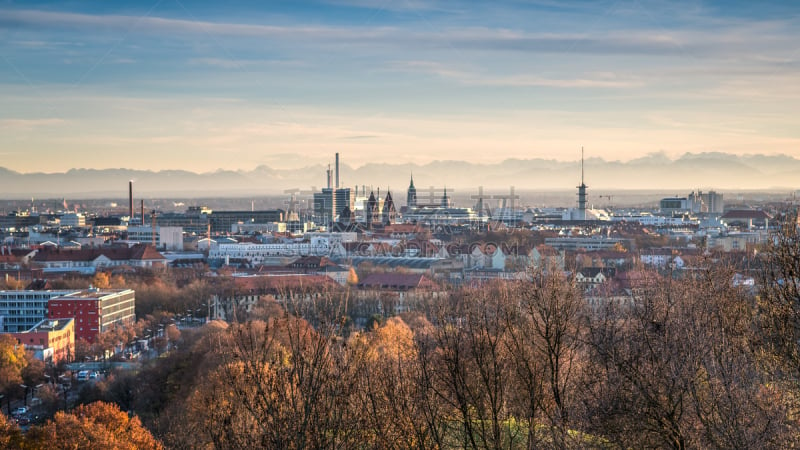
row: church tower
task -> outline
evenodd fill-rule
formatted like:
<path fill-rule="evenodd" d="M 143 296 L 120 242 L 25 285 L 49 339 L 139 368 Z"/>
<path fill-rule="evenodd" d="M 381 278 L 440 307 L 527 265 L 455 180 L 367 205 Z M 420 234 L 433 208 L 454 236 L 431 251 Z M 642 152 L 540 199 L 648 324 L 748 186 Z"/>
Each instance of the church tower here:
<path fill-rule="evenodd" d="M 443 195 L 441 201 L 441 205 L 439 205 L 443 208 L 448 208 L 451 206 L 450 203 L 450 199 L 447 194 L 447 190 L 445 186 Z"/>
<path fill-rule="evenodd" d="M 412 209 L 417 207 L 417 198 L 416 189 L 414 185 L 413 178 L 413 174 L 411 174 L 410 184 L 408 188 L 407 199 L 407 205 L 408 209 Z"/>
<path fill-rule="evenodd" d="M 394 223 L 396 220 L 396 211 L 390 191 L 387 190 L 387 194 L 385 200 L 383 204 L 382 213 L 383 223 L 386 225 Z"/>

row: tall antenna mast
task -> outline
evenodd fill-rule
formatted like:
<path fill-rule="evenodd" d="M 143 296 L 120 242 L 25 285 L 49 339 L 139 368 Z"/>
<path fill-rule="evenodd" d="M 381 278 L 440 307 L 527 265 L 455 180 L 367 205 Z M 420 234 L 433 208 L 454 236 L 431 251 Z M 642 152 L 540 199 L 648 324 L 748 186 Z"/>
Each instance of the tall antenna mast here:
<path fill-rule="evenodd" d="M 582 145 L 581 164 L 581 183 L 583 186 L 584 182 L 584 149 Z"/>

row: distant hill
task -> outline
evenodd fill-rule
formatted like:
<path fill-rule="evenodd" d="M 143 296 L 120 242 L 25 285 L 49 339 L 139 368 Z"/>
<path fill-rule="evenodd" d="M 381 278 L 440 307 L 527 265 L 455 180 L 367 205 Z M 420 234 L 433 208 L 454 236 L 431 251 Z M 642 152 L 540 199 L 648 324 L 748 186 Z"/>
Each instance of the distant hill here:
<path fill-rule="evenodd" d="M 305 190 L 324 187 L 326 168 L 321 165 L 313 165 L 298 169 L 279 169 L 263 166 L 238 171 L 222 170 L 200 174 L 183 170 L 148 171 L 125 169 L 72 169 L 64 173 L 20 173 L 0 167 L 0 198 L 79 196 L 84 197 L 126 197 L 128 180 L 134 180 L 137 195 L 176 195 L 187 197 L 223 195 L 281 194 L 284 190 L 295 188 Z M 800 160 L 786 155 L 736 155 L 721 153 L 688 153 L 673 159 L 661 153 L 654 153 L 626 162 L 592 158 L 585 161 L 585 182 L 592 189 L 679 189 L 758 190 L 765 189 L 786 190 L 800 188 Z M 365 186 L 405 192 L 412 171 L 418 191 L 423 191 L 430 186 L 445 186 L 458 190 L 472 190 L 482 185 L 488 189 L 508 188 L 511 184 L 520 189 L 565 190 L 572 189 L 580 183 L 580 161 L 567 162 L 543 159 L 510 159 L 494 164 L 476 164 L 463 161 L 435 161 L 424 165 L 371 163 L 355 168 L 343 164 L 340 178 L 346 187 Z"/>

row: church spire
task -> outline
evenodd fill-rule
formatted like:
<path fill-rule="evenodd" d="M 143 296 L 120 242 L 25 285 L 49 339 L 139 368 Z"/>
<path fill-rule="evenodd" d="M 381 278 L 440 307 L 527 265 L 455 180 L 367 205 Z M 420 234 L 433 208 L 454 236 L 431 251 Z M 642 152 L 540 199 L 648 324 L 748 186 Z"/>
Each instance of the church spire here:
<path fill-rule="evenodd" d="M 450 200 L 447 194 L 447 190 L 445 185 L 443 196 L 441 202 L 441 207 L 444 208 L 449 208 L 450 206 Z"/>
<path fill-rule="evenodd" d="M 411 174 L 410 184 L 408 188 L 407 195 L 407 208 L 415 208 L 417 205 L 417 200 L 416 189 L 414 185 L 413 178 L 413 171 Z"/>

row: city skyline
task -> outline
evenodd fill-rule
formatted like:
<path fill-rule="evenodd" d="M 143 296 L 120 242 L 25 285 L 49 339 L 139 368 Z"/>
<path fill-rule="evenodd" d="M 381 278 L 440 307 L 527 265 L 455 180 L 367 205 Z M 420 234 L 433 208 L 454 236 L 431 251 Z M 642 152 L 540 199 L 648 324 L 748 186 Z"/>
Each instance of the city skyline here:
<path fill-rule="evenodd" d="M 626 162 L 653 153 L 675 158 L 686 153 L 783 154 L 800 158 L 800 132 L 793 123 L 798 113 L 798 8 L 786 3 L 617 1 L 607 2 L 505 2 L 489 5 L 455 1 L 368 2 L 359 0 L 332 0 L 311 2 L 232 3 L 163 1 L 148 4 L 76 2 L 66 7 L 57 2 L 0 2 L 0 98 L 6 107 L 0 113 L 0 166 L 20 172 L 63 172 L 70 168 L 184 169 L 195 172 L 248 169 L 260 165 L 288 169 L 329 162 L 334 151 L 345 152 L 352 167 L 370 163 L 426 164 L 436 160 L 461 160 L 484 165 L 514 158 L 576 161 L 583 144 L 591 156 Z"/>

